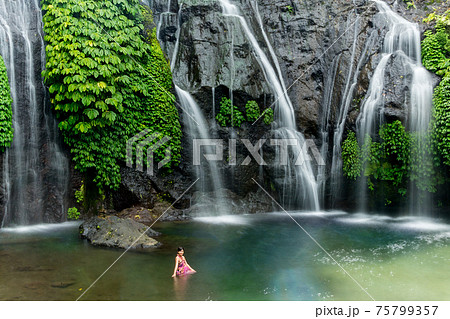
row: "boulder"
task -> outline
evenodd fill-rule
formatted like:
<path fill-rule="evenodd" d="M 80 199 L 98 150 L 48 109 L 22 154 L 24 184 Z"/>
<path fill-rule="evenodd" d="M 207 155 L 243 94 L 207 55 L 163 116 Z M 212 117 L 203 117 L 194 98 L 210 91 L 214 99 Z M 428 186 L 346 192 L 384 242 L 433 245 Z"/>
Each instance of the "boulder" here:
<path fill-rule="evenodd" d="M 160 246 L 159 242 L 149 236 L 158 236 L 159 233 L 146 226 L 131 219 L 122 219 L 116 216 L 108 216 L 104 218 L 96 217 L 92 217 L 82 223 L 79 228 L 81 238 L 87 239 L 92 245 L 126 249 L 147 248 L 154 248 Z"/>

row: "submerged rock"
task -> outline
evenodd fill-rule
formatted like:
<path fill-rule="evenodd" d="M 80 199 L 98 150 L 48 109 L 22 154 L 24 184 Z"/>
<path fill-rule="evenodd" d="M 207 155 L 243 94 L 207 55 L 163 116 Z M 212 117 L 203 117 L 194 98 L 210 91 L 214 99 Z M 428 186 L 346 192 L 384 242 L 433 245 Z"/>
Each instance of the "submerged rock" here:
<path fill-rule="evenodd" d="M 158 236 L 159 233 L 146 226 L 131 219 L 122 219 L 116 216 L 108 216 L 104 218 L 96 217 L 90 218 L 82 223 L 79 228 L 81 238 L 87 239 L 92 245 L 127 249 L 130 247 L 131 249 L 142 248 L 154 248 L 160 246 L 161 244 L 149 236 Z"/>

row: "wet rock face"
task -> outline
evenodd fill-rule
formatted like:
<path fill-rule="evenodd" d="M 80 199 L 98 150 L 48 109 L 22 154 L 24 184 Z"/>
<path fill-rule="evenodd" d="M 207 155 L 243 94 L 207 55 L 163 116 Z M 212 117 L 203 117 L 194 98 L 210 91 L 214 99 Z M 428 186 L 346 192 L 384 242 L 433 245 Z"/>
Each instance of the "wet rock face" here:
<path fill-rule="evenodd" d="M 277 208 L 272 200 L 260 189 L 258 191 L 246 193 L 246 196 L 240 196 L 229 190 L 224 190 L 220 193 L 208 192 L 195 192 L 193 195 L 192 200 L 194 204 L 185 212 L 191 217 L 208 216 L 220 215 L 224 208 L 219 205 L 219 203 L 226 203 L 227 205 L 226 210 L 228 214 L 238 214 L 249 213 L 251 214 L 263 212 L 270 212 Z"/>
<path fill-rule="evenodd" d="M 391 122 L 396 119 L 400 119 L 404 124 L 406 120 L 407 108 L 407 99 L 411 93 L 411 89 L 410 85 L 413 75 L 413 71 L 410 66 L 410 64 L 404 63 L 405 56 L 401 54 L 393 54 L 387 65 L 384 81 L 385 85 L 385 90 L 383 94 L 385 101 L 385 105 L 384 114 L 387 122 Z"/>
<path fill-rule="evenodd" d="M 184 192 L 193 182 L 188 171 L 183 170 L 185 164 L 181 164 L 173 173 L 169 174 L 163 171 L 156 171 L 153 177 L 145 172 L 140 172 L 134 168 L 126 167 L 121 167 L 121 174 L 122 180 L 118 190 L 111 193 L 112 201 L 112 208 L 117 211 L 123 210 L 132 206 L 138 206 L 152 209 L 156 206 L 162 206 L 157 203 L 165 202 L 172 203 L 178 200 L 174 205 L 173 209 L 183 209 L 189 207 L 189 194 L 182 196 Z"/>
<path fill-rule="evenodd" d="M 369 78 L 376 65 L 372 58 L 382 45 L 382 33 L 373 26 L 373 16 L 378 12 L 371 1 L 332 1 L 324 2 L 318 0 L 295 2 L 285 0 L 277 1 L 266 0 L 250 1 L 230 1 L 240 6 L 248 25 L 267 57 L 271 55 L 261 28 L 261 24 L 277 58 L 281 73 L 294 108 L 298 130 L 304 133 L 306 137 L 314 139 L 320 148 L 321 130 L 330 130 L 329 144 L 332 148 L 332 133 L 349 94 L 349 88 L 355 83 L 354 91 L 363 96 L 369 85 Z M 229 96 L 229 88 L 233 91 L 234 104 L 241 108 L 249 98 L 257 100 L 260 106 L 269 107 L 274 101 L 272 92 L 257 61 L 255 52 L 248 39 L 238 18 L 223 16 L 220 1 L 183 1 L 182 6 L 173 0 L 169 13 L 161 0 L 154 0 L 152 6 L 156 23 L 159 27 L 159 37 L 162 47 L 174 65 L 174 83 L 191 92 L 202 109 L 210 125 L 215 122 L 214 116 L 218 111 L 221 96 Z M 258 187 L 250 178 L 259 178 L 268 182 L 265 186 L 269 189 L 273 175 L 270 166 L 260 167 L 253 159 L 249 166 L 238 165 L 231 170 L 225 163 L 218 166 L 223 173 L 225 187 L 240 196 L 257 191 Z M 249 138 L 253 145 L 259 138 L 270 138 L 270 128 L 263 125 L 248 126 L 244 124 L 241 128 L 234 131 L 241 138 Z M 231 129 L 217 128 L 212 135 L 227 140 L 234 134 Z M 242 162 L 248 153 L 244 147 L 238 147 L 238 163 Z M 273 152 L 265 146 L 263 155 L 274 158 Z M 179 38 L 177 55 L 173 55 L 177 39 Z M 210 96 L 211 88 L 216 88 L 215 97 Z M 211 109 L 214 98 L 216 109 Z M 228 151 L 226 142 L 224 152 Z"/>
<path fill-rule="evenodd" d="M 319 148 L 326 142 L 327 177 L 330 173 L 331 159 L 337 125 L 342 123 L 344 130 L 355 129 L 355 124 L 368 89 L 372 75 L 380 59 L 384 37 L 387 31 L 386 23 L 380 16 L 375 2 L 367 0 L 344 1 L 238 0 L 229 0 L 234 4 L 238 4 L 249 27 L 266 55 L 271 56 L 260 25 L 260 21 L 277 58 L 283 79 L 294 108 L 298 130 L 308 138 L 314 140 Z M 197 0 L 172 1 L 168 12 L 166 0 L 155 0 L 150 3 L 159 29 L 160 43 L 174 66 L 174 82 L 182 88 L 192 93 L 203 110 L 208 122 L 213 123 L 221 96 L 228 96 L 231 88 L 236 105 L 243 108 L 239 101 L 254 99 L 262 106 L 270 106 L 273 101 L 272 91 L 263 74 L 255 53 L 238 18 L 223 16 L 220 0 L 201 1 Z M 386 90 L 386 102 L 385 115 L 389 121 L 399 119 L 405 123 L 411 79 L 411 71 L 404 68 L 400 56 L 393 55 L 385 74 Z M 263 176 L 269 179 L 267 186 L 274 182 L 274 174 L 270 174 L 271 167 L 260 168 L 254 161 L 247 167 L 236 167 L 230 171 L 226 164 L 218 164 L 223 173 L 225 186 L 241 197 L 258 189 L 252 181 L 250 177 Z M 248 138 L 254 143 L 257 139 L 270 137 L 267 126 L 244 126 L 234 131 L 242 138 Z M 424 13 L 424 7 L 417 11 L 407 10 L 405 3 L 387 0 L 392 7 L 408 20 L 419 22 L 418 16 Z M 233 134 L 232 130 L 219 128 L 211 131 L 213 136 L 227 138 Z M 238 148 L 238 160 L 248 156 L 244 148 Z M 211 97 L 211 88 L 216 88 L 216 97 Z M 177 52 L 174 56 L 177 39 L 179 39 Z M 213 98 L 216 109 L 212 111 Z M 191 171 L 188 163 L 185 168 Z"/>
<path fill-rule="evenodd" d="M 332 61 L 336 56 L 340 56 L 339 67 L 334 91 L 338 94 L 344 90 L 349 70 L 357 63 L 364 50 L 365 43 L 371 31 L 371 18 L 376 12 L 372 2 L 366 1 L 340 1 L 324 2 L 319 0 L 296 2 L 285 0 L 278 1 L 260 0 L 258 1 L 238 1 L 248 24 L 267 56 L 271 56 L 260 28 L 259 17 L 277 57 L 289 95 L 295 108 L 298 129 L 308 135 L 317 137 L 319 132 L 325 80 Z M 161 0 L 152 1 L 154 12 L 160 26 L 160 42 L 174 65 L 174 83 L 191 92 L 207 87 L 225 86 L 235 91 L 241 91 L 255 98 L 272 93 L 259 66 L 252 48 L 238 19 L 224 16 L 219 1 L 184 1 L 178 12 L 172 3 L 171 13 L 161 13 L 168 9 L 161 4 Z M 178 53 L 174 58 L 173 53 L 178 30 L 177 20 L 180 24 Z M 356 41 L 356 53 L 352 59 L 352 45 Z M 199 102 L 206 109 L 212 106 L 200 100 Z M 373 51 L 377 51 L 380 43 L 373 43 Z"/>
<path fill-rule="evenodd" d="M 259 17 L 276 55 L 295 110 L 298 129 L 308 137 L 319 138 L 323 123 L 324 113 L 331 109 L 328 119 L 332 127 L 339 119 L 339 114 L 348 98 L 361 101 L 369 85 L 369 80 L 379 59 L 377 54 L 382 46 L 386 30 L 382 20 L 377 16 L 378 10 L 375 2 L 366 0 L 350 1 L 322 1 L 260 0 L 256 1 L 234 0 L 230 2 L 239 5 L 250 28 L 266 54 L 270 55 L 260 28 Z M 207 88 L 225 86 L 237 92 L 242 92 L 255 98 L 271 95 L 270 85 L 266 82 L 253 50 L 238 19 L 224 16 L 220 2 L 216 0 L 205 1 L 187 0 L 180 6 L 179 1 L 173 0 L 168 13 L 166 1 L 154 0 L 151 5 L 160 30 L 159 35 L 160 41 L 169 58 L 174 62 L 174 83 L 191 92 L 197 92 Z M 410 21 L 419 21 L 418 16 L 424 16 L 426 7 L 407 11 L 405 4 L 389 0 L 389 4 L 398 12 Z M 404 91 L 396 87 L 387 104 L 400 106 L 406 104 Z M 199 104 L 206 110 L 211 109 L 211 102 L 199 99 Z M 400 119 L 405 119 L 405 113 L 391 111 L 387 112 Z M 179 37 L 178 55 L 172 56 L 177 37 Z M 405 76 L 400 87 L 405 87 L 411 78 Z M 350 95 L 348 88 L 352 83 L 356 83 Z"/>
<path fill-rule="evenodd" d="M 177 13 L 163 13 L 158 19 L 162 19 L 159 37 L 163 47 L 174 65 L 173 76 L 177 85 L 188 91 L 195 91 L 203 87 L 215 87 L 223 85 L 235 90 L 240 90 L 253 96 L 259 96 L 264 93 L 271 93 L 260 69 L 254 67 L 257 62 L 240 24 L 237 19 L 224 17 L 219 2 L 215 1 L 187 1 L 177 7 Z M 177 30 L 179 34 L 178 53 L 175 57 L 172 56 L 177 38 Z M 154 2 L 154 11 L 159 9 L 158 1 Z M 178 20 L 182 29 L 178 30 Z"/>

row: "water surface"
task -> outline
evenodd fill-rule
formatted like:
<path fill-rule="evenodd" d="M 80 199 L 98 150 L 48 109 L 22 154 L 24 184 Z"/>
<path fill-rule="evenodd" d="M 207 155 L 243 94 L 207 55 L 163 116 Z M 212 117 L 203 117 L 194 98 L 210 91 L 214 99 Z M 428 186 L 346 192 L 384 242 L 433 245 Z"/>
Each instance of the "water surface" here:
<path fill-rule="evenodd" d="M 370 300 L 369 296 L 338 266 L 328 256 L 286 213 L 198 218 L 189 222 L 161 223 L 154 228 L 164 234 L 158 239 L 164 244 L 160 248 L 143 251 L 129 251 L 83 296 L 82 300 Z M 450 300 L 450 270 L 450 226 L 442 221 L 420 218 L 396 218 L 339 212 L 292 212 L 292 216 L 375 300 Z M 121 255 L 122 250 L 94 247 L 78 237 L 78 222 L 53 225 L 41 225 L 0 230 L 0 300 L 75 300 Z M 171 278 L 176 250 L 179 245 L 184 245 L 187 261 L 199 272 L 183 278 Z"/>

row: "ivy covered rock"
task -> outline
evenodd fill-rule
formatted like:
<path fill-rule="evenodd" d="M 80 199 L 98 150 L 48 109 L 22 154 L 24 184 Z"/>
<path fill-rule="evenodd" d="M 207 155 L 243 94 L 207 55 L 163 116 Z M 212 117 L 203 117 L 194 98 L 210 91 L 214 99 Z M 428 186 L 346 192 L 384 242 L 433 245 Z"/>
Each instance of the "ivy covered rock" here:
<path fill-rule="evenodd" d="M 0 55 L 0 150 L 3 152 L 5 148 L 10 146 L 13 138 L 12 115 L 12 111 L 11 107 L 12 101 L 10 94 L 10 88 L 7 73 L 6 67 L 4 63 L 3 59 Z"/>
<path fill-rule="evenodd" d="M 433 138 L 437 145 L 438 150 L 444 164 L 450 166 L 450 8 L 445 13 L 441 15 L 433 13 L 424 21 L 428 22 L 432 21 L 436 23 L 434 30 L 429 30 L 425 32 L 425 37 L 422 43 L 422 56 L 424 67 L 442 77 L 440 84 L 435 88 L 433 100 Z"/>
<path fill-rule="evenodd" d="M 144 18 L 151 19 L 151 14 L 135 0 L 88 0 L 84 1 L 72 0 L 43 0 L 44 26 L 47 58 L 46 69 L 43 73 L 51 95 L 51 101 L 60 121 L 59 127 L 63 134 L 65 143 L 70 147 L 76 169 L 86 174 L 100 188 L 117 189 L 120 183 L 120 166 L 125 160 L 126 141 L 147 128 L 149 135 L 155 132 L 170 137 L 171 161 L 164 166 L 168 168 L 179 163 L 181 144 L 181 132 L 177 109 L 174 104 L 174 97 L 170 92 L 172 83 L 170 70 L 157 42 L 154 30 L 145 36 L 143 29 Z M 156 157 L 160 160 L 166 155 L 157 150 Z"/>
<path fill-rule="evenodd" d="M 347 178 L 356 180 L 360 176 L 361 172 L 361 154 L 359 146 L 356 137 L 355 133 L 351 131 L 348 135 L 347 139 L 343 143 L 342 147 L 343 169 L 343 173 Z"/>

